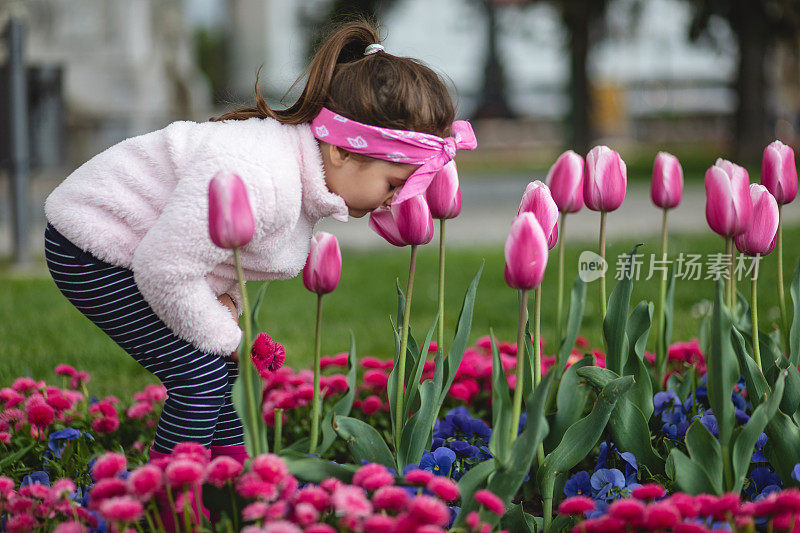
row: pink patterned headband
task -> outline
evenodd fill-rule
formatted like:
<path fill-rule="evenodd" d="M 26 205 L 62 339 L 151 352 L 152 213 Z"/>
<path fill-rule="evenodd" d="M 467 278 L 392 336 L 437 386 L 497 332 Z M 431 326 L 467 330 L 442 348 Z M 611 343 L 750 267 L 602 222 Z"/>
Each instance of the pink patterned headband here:
<path fill-rule="evenodd" d="M 457 149 L 474 150 L 477 146 L 477 141 L 469 121 L 454 121 L 451 128 L 453 136 L 442 138 L 434 135 L 413 131 L 383 128 L 362 123 L 342 116 L 323 107 L 319 113 L 311 122 L 313 135 L 320 140 L 359 154 L 388 161 L 421 165 L 407 180 L 394 199 L 393 204 L 399 203 L 426 191 L 434 176 L 442 167 L 454 158 Z"/>

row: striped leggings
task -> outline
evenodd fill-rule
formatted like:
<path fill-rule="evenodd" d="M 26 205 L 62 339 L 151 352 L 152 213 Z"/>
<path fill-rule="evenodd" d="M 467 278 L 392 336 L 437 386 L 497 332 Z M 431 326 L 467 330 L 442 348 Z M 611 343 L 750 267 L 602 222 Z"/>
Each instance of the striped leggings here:
<path fill-rule="evenodd" d="M 231 390 L 238 373 L 237 363 L 225 357 L 204 352 L 178 337 L 157 317 L 136 286 L 132 271 L 103 262 L 73 244 L 48 223 L 45 232 L 45 255 L 48 267 L 57 287 L 72 304 L 146 369 L 159 378 L 166 388 L 168 395 L 157 427 L 153 448 L 156 452 L 169 453 L 178 442 L 193 441 L 206 446 L 231 446 L 243 444 L 243 428 L 232 403 Z"/>

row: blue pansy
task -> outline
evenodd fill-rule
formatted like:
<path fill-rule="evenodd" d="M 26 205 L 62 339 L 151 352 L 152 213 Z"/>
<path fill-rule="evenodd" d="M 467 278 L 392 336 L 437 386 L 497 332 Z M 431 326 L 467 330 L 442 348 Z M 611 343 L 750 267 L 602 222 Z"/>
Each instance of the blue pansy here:
<path fill-rule="evenodd" d="M 437 475 L 445 476 L 449 475 L 451 469 L 456 459 L 456 454 L 448 448 L 442 447 L 431 452 L 423 454 L 419 464 L 419 468 L 430 471 Z"/>
<path fill-rule="evenodd" d="M 563 489 L 564 493 L 567 497 L 571 497 L 580 495 L 587 496 L 592 494 L 592 487 L 589 473 L 585 471 L 581 471 L 569 478 L 569 479 L 565 484 Z"/>
<path fill-rule="evenodd" d="M 456 518 L 461 511 L 461 507 L 457 506 L 449 506 L 449 511 L 450 517 L 448 523 L 445 528 L 448 532 L 452 527 Z"/>
<path fill-rule="evenodd" d="M 457 454 L 462 457 L 472 458 L 476 457 L 479 453 L 479 449 L 475 446 L 469 443 L 462 440 L 455 440 L 449 443 L 449 448 Z"/>
<path fill-rule="evenodd" d="M 714 415 L 712 410 L 706 410 L 700 416 L 699 414 L 700 421 L 715 437 L 719 437 L 719 430 L 717 421 Z"/>
<path fill-rule="evenodd" d="M 595 509 L 587 513 L 586 514 L 586 518 L 591 519 L 598 518 L 604 515 L 609 507 L 609 503 L 605 501 L 601 500 L 594 500 Z"/>
<path fill-rule="evenodd" d="M 653 402 L 655 415 L 662 415 L 662 419 L 666 422 L 664 414 L 668 414 L 666 418 L 671 418 L 672 414 L 677 407 L 681 405 L 681 401 L 675 392 L 671 390 L 663 392 L 659 392 L 654 395 Z"/>
<path fill-rule="evenodd" d="M 602 468 L 594 472 L 590 479 L 591 486 L 597 498 L 607 500 L 614 499 L 617 492 L 625 487 L 626 483 L 625 477 L 621 471 L 615 468 L 611 469 Z"/>
<path fill-rule="evenodd" d="M 764 455 L 763 449 L 767 441 L 767 435 L 762 432 L 757 441 L 751 459 L 752 463 L 767 463 L 768 461 Z"/>
<path fill-rule="evenodd" d="M 65 449 L 69 441 L 80 437 L 82 433 L 81 431 L 73 428 L 67 428 L 62 430 L 56 431 L 50 434 L 48 440 L 48 448 L 53 457 L 57 459 L 61 459 L 63 450 Z"/>
<path fill-rule="evenodd" d="M 759 467 L 752 470 L 749 477 L 750 483 L 744 492 L 752 499 L 754 499 L 762 494 L 765 490 L 774 486 L 780 485 L 780 479 L 778 475 L 764 467 Z"/>
<path fill-rule="evenodd" d="M 518 426 L 518 430 L 517 435 L 521 434 L 525 426 L 527 418 L 527 413 L 522 413 L 520 416 Z"/>
<path fill-rule="evenodd" d="M 20 488 L 28 485 L 37 484 L 43 485 L 49 487 L 50 483 L 49 475 L 43 471 L 36 471 L 28 475 L 24 476 L 20 484 Z"/>
<path fill-rule="evenodd" d="M 800 463 L 799 463 L 794 466 L 791 476 L 796 481 L 800 482 Z"/>

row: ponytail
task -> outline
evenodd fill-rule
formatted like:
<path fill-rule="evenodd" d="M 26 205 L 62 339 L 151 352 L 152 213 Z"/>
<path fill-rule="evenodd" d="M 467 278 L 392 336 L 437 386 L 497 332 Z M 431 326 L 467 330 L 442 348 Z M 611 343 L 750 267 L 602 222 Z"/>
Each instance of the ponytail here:
<path fill-rule="evenodd" d="M 326 104 L 331 84 L 338 63 L 345 63 L 363 58 L 363 52 L 369 44 L 380 43 L 376 28 L 364 19 L 340 25 L 321 45 L 303 74 L 298 78 L 286 93 L 284 97 L 304 78 L 308 78 L 304 90 L 296 102 L 289 108 L 282 110 L 272 110 L 260 92 L 258 80 L 261 68 L 257 71 L 255 86 L 255 107 L 244 107 L 211 119 L 211 121 L 236 120 L 243 120 L 255 117 L 260 118 L 273 118 L 285 124 L 299 124 L 311 121 Z"/>
<path fill-rule="evenodd" d="M 255 106 L 241 108 L 209 120 L 216 121 L 256 118 L 272 118 L 284 124 L 303 124 L 311 121 L 323 106 L 334 112 L 357 121 L 380 127 L 418 131 L 444 137 L 449 135 L 455 112 L 447 87 L 435 72 L 421 62 L 411 58 L 399 57 L 380 51 L 364 56 L 367 45 L 380 43 L 377 28 L 364 19 L 339 25 L 321 44 L 306 70 L 287 92 L 307 77 L 306 84 L 299 98 L 291 107 L 281 110 L 271 109 L 260 92 L 257 72 L 255 88 Z"/>

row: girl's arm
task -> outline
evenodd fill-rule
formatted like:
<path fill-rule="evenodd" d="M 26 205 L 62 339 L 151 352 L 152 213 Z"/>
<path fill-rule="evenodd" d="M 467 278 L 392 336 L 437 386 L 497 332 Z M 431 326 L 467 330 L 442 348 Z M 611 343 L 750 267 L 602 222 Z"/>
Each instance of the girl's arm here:
<path fill-rule="evenodd" d="M 156 313 L 175 334 L 206 352 L 227 356 L 236 350 L 243 334 L 228 309 L 218 299 L 205 277 L 217 265 L 231 258 L 234 251 L 215 246 L 211 241 L 208 230 L 208 185 L 216 170 L 211 164 L 207 168 L 195 168 L 195 175 L 208 176 L 204 178 L 186 177 L 180 180 L 162 213 L 135 250 L 132 265 L 135 280 L 145 299 Z M 249 197 L 256 219 L 256 240 L 268 223 L 264 215 L 274 213 L 273 205 L 264 205 L 257 190 L 248 186 Z M 242 175 L 247 186 L 249 181 Z"/>

